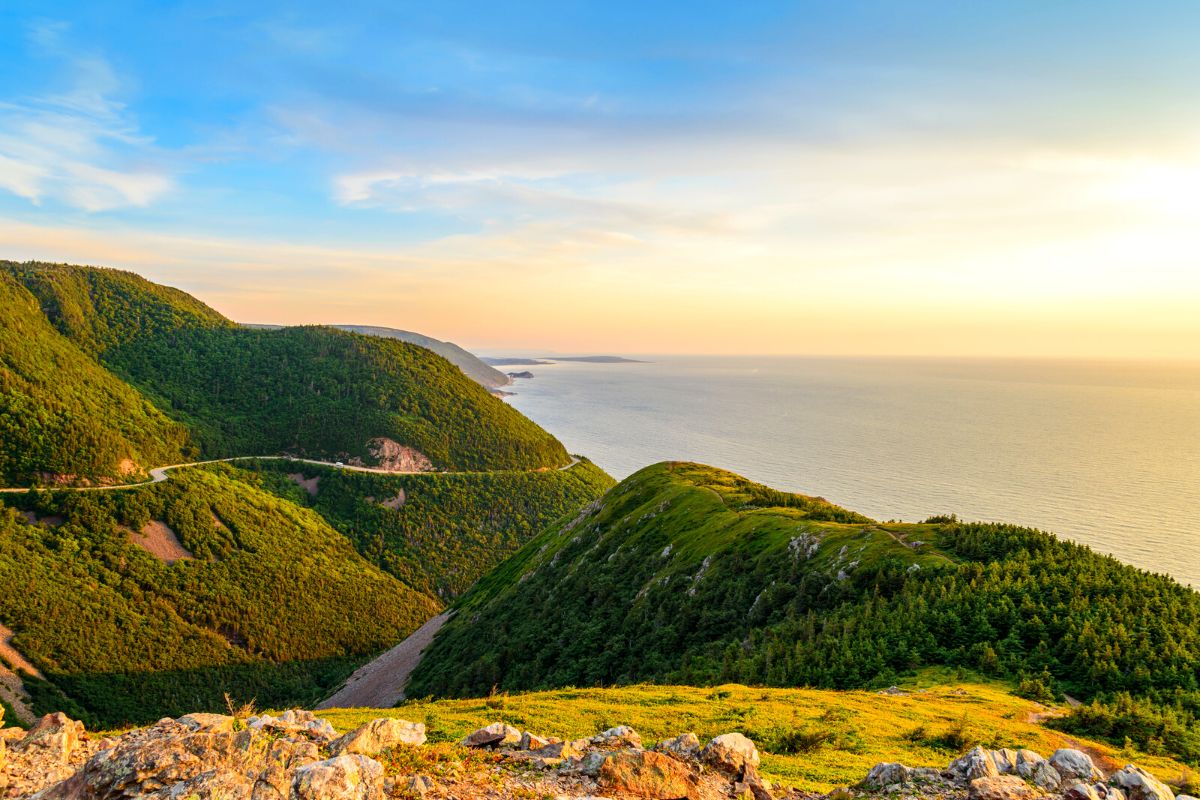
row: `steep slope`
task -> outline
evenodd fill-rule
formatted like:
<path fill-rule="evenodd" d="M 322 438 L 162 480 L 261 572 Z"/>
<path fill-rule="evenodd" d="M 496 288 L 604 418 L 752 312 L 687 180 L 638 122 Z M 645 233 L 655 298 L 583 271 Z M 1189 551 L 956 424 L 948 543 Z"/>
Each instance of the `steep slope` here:
<path fill-rule="evenodd" d="M 1057 692 L 1118 700 L 1124 692 L 1152 699 L 1168 710 L 1131 716 L 1146 721 L 1137 737 L 1153 729 L 1175 736 L 1171 747 L 1182 753 L 1196 745 L 1195 720 L 1200 701 L 1200 594 L 1161 576 L 1150 575 L 1044 533 L 1002 525 L 960 523 L 951 517 L 922 524 L 878 524 L 824 503 L 768 490 L 725 472 L 692 464 L 659 464 L 636 473 L 576 518 L 537 537 L 457 602 L 458 614 L 443 628 L 412 678 L 411 696 L 481 694 L 489 690 L 598 685 L 644 680 L 708 683 L 727 680 L 758 684 L 845 687 L 889 684 L 900 674 L 923 665 L 966 666 L 1022 683 L 1022 691 L 1042 696 Z"/>
<path fill-rule="evenodd" d="M 301 327 L 276 330 L 184 328 L 105 351 L 104 362 L 156 401 L 168 414 L 189 426 L 205 454 L 211 457 L 286 452 L 312 457 L 381 463 L 389 450 L 403 457 L 409 447 L 430 460 L 432 468 L 452 470 L 531 469 L 564 465 L 570 460 L 561 443 L 436 354 L 416 345 L 318 327 Z"/>
<path fill-rule="evenodd" d="M 7 486 L 41 482 L 74 481 L 78 475 L 99 482 L 122 482 L 142 476 L 148 467 L 185 460 L 188 431 L 165 416 L 134 388 L 118 379 L 89 357 L 50 324 L 33 295 L 10 272 L 0 268 L 0 485 Z"/>
<path fill-rule="evenodd" d="M 354 543 L 361 554 L 411 587 L 446 600 L 453 599 L 521 546 L 558 519 L 575 513 L 613 485 L 613 479 L 585 459 L 567 470 L 442 474 L 382 475 L 276 462 L 262 462 L 256 466 L 261 473 L 241 473 L 280 496 L 313 509 Z"/>
<path fill-rule="evenodd" d="M 4 277 L 4 347 L 15 352 L 8 372 L 44 385 L 66 360 L 82 376 L 87 356 L 132 387 L 114 409 L 115 423 L 94 408 L 111 405 L 107 399 L 85 397 L 73 402 L 71 423 L 100 431 L 77 446 L 73 438 L 39 434 L 49 423 L 0 447 L 6 457 L 20 460 L 9 472 L 16 482 L 33 482 L 40 471 L 111 479 L 114 461 L 133 460 L 135 469 L 151 465 L 144 441 L 161 441 L 162 463 L 190 457 L 290 453 L 384 465 L 398 469 L 532 469 L 565 465 L 570 459 L 559 442 L 430 350 L 396 340 L 358 335 L 320 327 L 261 330 L 242 329 L 189 295 L 116 270 L 53 264 L 0 262 L 0 277 Z M 45 392 L 6 376 L 3 402 L 15 409 L 32 408 L 35 418 L 64 417 Z M 25 346 L 19 326 L 34 328 L 33 307 L 44 315 L 37 341 L 54 340 L 54 345 Z M 98 393 L 121 394 L 112 376 L 88 366 Z M 126 410 L 140 391 L 151 403 L 140 416 Z M 99 453 L 100 465 L 74 450 Z M 60 419 L 59 427 L 69 434 L 76 430 Z M 90 381 L 75 381 L 86 396 Z M 50 442 L 40 450 L 26 443 Z"/>
<path fill-rule="evenodd" d="M 494 368 L 463 348 L 451 342 L 442 341 L 419 333 L 385 327 L 354 325 L 333 325 L 334 328 L 360 334 L 396 339 L 420 346 L 433 351 L 457 366 L 469 377 L 488 388 L 494 389 L 511 384 L 513 380 L 504 373 Z"/>
<path fill-rule="evenodd" d="M 6 501 L 24 513 L 0 507 L 0 620 L 16 633 L 12 645 L 45 674 L 47 681 L 27 680 L 36 711 L 67 710 L 102 725 L 150 721 L 167 714 L 224 708 L 224 691 L 240 702 L 255 698 L 264 705 L 317 701 L 343 680 L 358 662 L 396 643 L 440 609 L 437 600 L 413 590 L 362 558 L 347 540 L 315 514 L 236 479 L 229 467 L 217 466 L 180 471 L 167 483 L 122 492 L 9 495 Z M 170 540 L 183 558 L 167 564 L 154 540 Z"/>

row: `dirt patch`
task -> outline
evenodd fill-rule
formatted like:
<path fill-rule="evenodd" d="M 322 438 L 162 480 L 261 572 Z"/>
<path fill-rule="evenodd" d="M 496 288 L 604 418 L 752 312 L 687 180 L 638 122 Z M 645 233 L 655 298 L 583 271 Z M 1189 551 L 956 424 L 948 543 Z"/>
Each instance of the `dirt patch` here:
<path fill-rule="evenodd" d="M 57 515 L 53 515 L 42 517 L 38 517 L 35 511 L 21 511 L 20 514 L 25 519 L 28 524 L 35 525 L 42 525 L 48 527 L 56 527 L 64 523 L 64 518 Z"/>
<path fill-rule="evenodd" d="M 153 520 L 144 525 L 140 532 L 129 530 L 128 535 L 130 541 L 169 565 L 181 560 L 193 560 L 195 556 L 184 547 L 173 530 L 166 523 L 159 520 Z"/>
<path fill-rule="evenodd" d="M 311 496 L 316 496 L 319 489 L 320 476 L 316 476 L 311 478 L 306 478 L 303 473 L 290 473 L 286 476 L 302 488 Z"/>
<path fill-rule="evenodd" d="M 24 686 L 19 673 L 24 673 L 40 679 L 43 674 L 12 645 L 13 631 L 0 623 L 0 696 L 13 710 L 20 721 L 26 724 L 33 724 L 35 717 L 29 705 L 30 698 Z"/>
<path fill-rule="evenodd" d="M 138 465 L 131 459 L 125 458 L 118 463 L 117 468 L 120 475 L 125 476 L 129 476 L 135 474 L 140 471 Z"/>
<path fill-rule="evenodd" d="M 406 495 L 405 490 L 401 488 L 394 497 L 384 500 L 379 503 L 382 507 L 392 510 L 399 510 L 406 502 Z"/>
<path fill-rule="evenodd" d="M 429 458 L 414 448 L 404 445 L 385 437 L 379 437 L 367 441 L 367 450 L 377 462 L 377 467 L 388 471 L 401 472 L 425 472 L 434 470 L 433 465 Z"/>
<path fill-rule="evenodd" d="M 389 708 L 405 698 L 404 690 L 410 676 L 419 663 L 423 651 L 432 641 L 435 635 L 453 613 L 448 611 L 433 617 L 403 641 L 353 673 L 341 689 L 318 705 L 317 709 L 340 708 Z"/>

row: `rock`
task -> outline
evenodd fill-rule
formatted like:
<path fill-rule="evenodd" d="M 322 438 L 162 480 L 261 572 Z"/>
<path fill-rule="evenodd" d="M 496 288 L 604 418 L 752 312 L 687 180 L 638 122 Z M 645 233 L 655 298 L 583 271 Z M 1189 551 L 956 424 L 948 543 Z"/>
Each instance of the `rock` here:
<path fill-rule="evenodd" d="M 1022 749 L 1017 752 L 1016 765 L 1016 773 L 1024 778 L 1029 779 L 1033 776 L 1034 771 L 1038 764 L 1046 763 L 1046 759 L 1042 756 L 1034 751 L 1026 749 Z"/>
<path fill-rule="evenodd" d="M 1065 800 L 1101 800 L 1101 797 L 1093 786 L 1087 782 L 1076 780 L 1072 780 L 1061 788 L 1060 793 Z"/>
<path fill-rule="evenodd" d="M 346 734 L 332 743 L 329 747 L 330 754 L 334 756 L 345 754 L 360 754 L 373 757 L 388 749 L 401 745 L 420 745 L 426 742 L 425 727 L 423 723 L 416 723 L 394 718 L 379 718 L 365 724 Z"/>
<path fill-rule="evenodd" d="M 1002 749 L 989 751 L 999 774 L 1003 775 L 1010 774 L 1017 774 L 1017 766 L 1019 755 L 1014 751 L 1003 747 Z"/>
<path fill-rule="evenodd" d="M 979 778 L 992 778 L 999 777 L 1000 773 L 992 756 L 991 752 L 982 747 L 976 747 L 950 764 L 947 771 L 952 778 L 962 783 L 968 783 Z"/>
<path fill-rule="evenodd" d="M 337 732 L 327 720 L 316 718 L 312 711 L 292 709 L 284 712 L 277 718 L 270 715 L 257 715 L 249 717 L 246 722 L 248 727 L 257 730 L 271 730 L 288 734 L 301 734 L 325 741 L 338 738 Z"/>
<path fill-rule="evenodd" d="M 428 777 L 423 775 L 417 775 L 409 778 L 406 784 L 406 790 L 411 794 L 423 797 L 434 788 L 433 780 Z"/>
<path fill-rule="evenodd" d="M 578 758 L 582 756 L 584 752 L 583 747 L 577 747 L 578 741 L 583 741 L 586 748 L 586 740 L 578 740 L 575 742 L 552 742 L 547 744 L 542 747 L 530 751 L 531 755 L 541 758 L 548 759 L 563 759 Z"/>
<path fill-rule="evenodd" d="M 756 767 L 750 765 L 746 765 L 743 774 L 743 782 L 749 789 L 754 800 L 774 800 L 772 792 L 772 784 L 760 775 Z"/>
<path fill-rule="evenodd" d="M 1058 749 L 1048 760 L 1063 780 L 1074 778 L 1085 780 L 1102 780 L 1104 776 L 1096 767 L 1090 757 L 1081 751 L 1074 749 Z"/>
<path fill-rule="evenodd" d="M 1052 792 L 1058 790 L 1062 782 L 1062 777 L 1058 771 L 1052 766 L 1048 760 L 1043 760 L 1035 765 L 1029 780 L 1036 786 L 1045 791 Z"/>
<path fill-rule="evenodd" d="M 519 749 L 526 750 L 538 750 L 550 744 L 548 740 L 526 731 L 522 734 L 518 745 Z"/>
<path fill-rule="evenodd" d="M 707 763 L 731 775 L 739 775 L 747 764 L 756 768 L 761 760 L 756 747 L 752 741 L 740 733 L 728 733 L 716 737 L 707 744 L 701 753 L 701 758 Z"/>
<path fill-rule="evenodd" d="M 292 796 L 300 800 L 382 800 L 384 771 L 381 764 L 361 754 L 340 756 L 301 767 L 295 771 L 292 787 Z"/>
<path fill-rule="evenodd" d="M 1124 791 L 1118 788 L 1101 783 L 1096 783 L 1094 787 L 1099 795 L 1105 800 L 1126 800 L 1126 795 Z M 1187 797 L 1178 795 L 1175 800 L 1180 800 L 1180 797 Z"/>
<path fill-rule="evenodd" d="M 1171 789 L 1144 770 L 1134 765 L 1129 765 L 1110 776 L 1109 783 L 1123 790 L 1129 800 L 1177 800 Z"/>
<path fill-rule="evenodd" d="M 584 775 L 591 777 L 596 777 L 599 773 L 609 754 L 602 751 L 589 751 L 581 758 L 579 766 L 579 771 Z"/>
<path fill-rule="evenodd" d="M 84 724 L 70 719 L 60 712 L 43 716 L 13 747 L 14 751 L 39 751 L 41 757 L 50 762 L 65 765 L 69 762 L 72 754 L 85 734 Z"/>
<path fill-rule="evenodd" d="M 607 754 L 598 773 L 598 782 L 601 787 L 618 793 L 634 795 L 652 800 L 699 800 L 699 791 L 696 777 L 683 762 L 658 752 L 641 750 L 634 750 Z"/>
<path fill-rule="evenodd" d="M 484 747 L 500 747 L 506 745 L 517 744 L 521 738 L 521 732 L 515 728 L 501 722 L 497 722 L 476 730 L 461 741 L 462 746 L 475 748 Z"/>
<path fill-rule="evenodd" d="M 891 786 L 908 786 L 939 781 L 940 775 L 937 769 L 927 768 L 911 768 L 897 762 L 884 762 L 874 766 L 860 785 L 864 790 L 881 791 Z"/>
<path fill-rule="evenodd" d="M 673 738 L 663 740 L 656 744 L 654 749 L 663 752 L 668 752 L 684 758 L 696 758 L 701 750 L 701 744 L 696 734 L 692 732 L 687 732 Z"/>
<path fill-rule="evenodd" d="M 613 747 L 623 747 L 642 748 L 641 736 L 629 726 L 621 725 L 603 731 L 592 738 L 592 743 L 600 746 Z"/>
<path fill-rule="evenodd" d="M 997 776 L 975 778 L 969 783 L 968 796 L 969 800 L 1025 800 L 1039 796 L 1039 792 L 1019 777 L 1014 775 L 995 775 Z"/>

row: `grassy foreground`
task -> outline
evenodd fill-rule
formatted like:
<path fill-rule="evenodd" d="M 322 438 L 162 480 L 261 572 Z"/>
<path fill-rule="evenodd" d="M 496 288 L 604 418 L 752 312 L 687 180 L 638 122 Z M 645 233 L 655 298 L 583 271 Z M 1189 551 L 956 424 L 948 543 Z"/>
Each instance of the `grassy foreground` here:
<path fill-rule="evenodd" d="M 1087 750 L 1107 770 L 1135 762 L 1167 781 L 1177 783 L 1186 770 L 1179 762 L 1071 737 L 1038 724 L 1034 715 L 1048 712 L 1047 706 L 1013 696 L 1003 684 L 977 682 L 919 688 L 936 676 L 928 674 L 903 688 L 911 694 L 895 696 L 863 691 L 756 688 L 733 684 L 712 688 L 642 685 L 617 688 L 567 689 L 474 699 L 407 702 L 394 709 L 340 709 L 319 713 L 341 731 L 383 715 L 426 722 L 431 742 L 454 740 L 482 725 L 498 720 L 545 735 L 581 737 L 621 723 L 633 726 L 647 743 L 692 729 L 703 739 L 730 731 L 741 731 L 755 739 L 763 753 L 763 772 L 772 780 L 801 789 L 823 791 L 857 782 L 879 761 L 899 761 L 912 766 L 945 766 L 956 754 L 974 745 L 1027 747 L 1047 756 L 1059 747 L 1074 746 Z"/>

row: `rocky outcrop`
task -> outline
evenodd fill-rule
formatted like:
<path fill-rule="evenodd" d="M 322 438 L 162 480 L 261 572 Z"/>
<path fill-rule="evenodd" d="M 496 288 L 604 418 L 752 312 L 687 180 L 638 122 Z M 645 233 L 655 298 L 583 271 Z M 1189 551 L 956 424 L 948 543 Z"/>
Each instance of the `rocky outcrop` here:
<path fill-rule="evenodd" d="M 752 741 L 740 733 L 728 733 L 716 737 L 709 742 L 701 752 L 701 760 L 731 775 L 740 775 L 747 766 L 758 768 L 760 761 L 758 750 Z"/>
<path fill-rule="evenodd" d="M 1139 767 L 1132 765 L 1128 765 L 1112 775 L 1109 782 L 1123 791 L 1129 800 L 1176 800 L 1174 792 L 1167 786 Z"/>
<path fill-rule="evenodd" d="M 421 723 L 415 723 L 393 718 L 381 718 L 365 724 L 336 740 L 328 748 L 333 755 L 358 754 L 375 757 L 384 751 L 400 745 L 418 746 L 426 742 L 425 726 Z"/>
<path fill-rule="evenodd" d="M 700 794 L 698 777 L 686 762 L 658 752 L 642 750 L 628 750 L 609 755 L 602 761 L 597 782 L 607 792 L 630 794 L 652 800 L 699 800 Z"/>
<path fill-rule="evenodd" d="M 968 790 L 968 800 L 1029 800 L 1041 794 L 1038 790 L 1031 786 L 1018 776 L 1014 775 L 996 775 L 998 776 L 974 778 L 970 783 Z"/>

